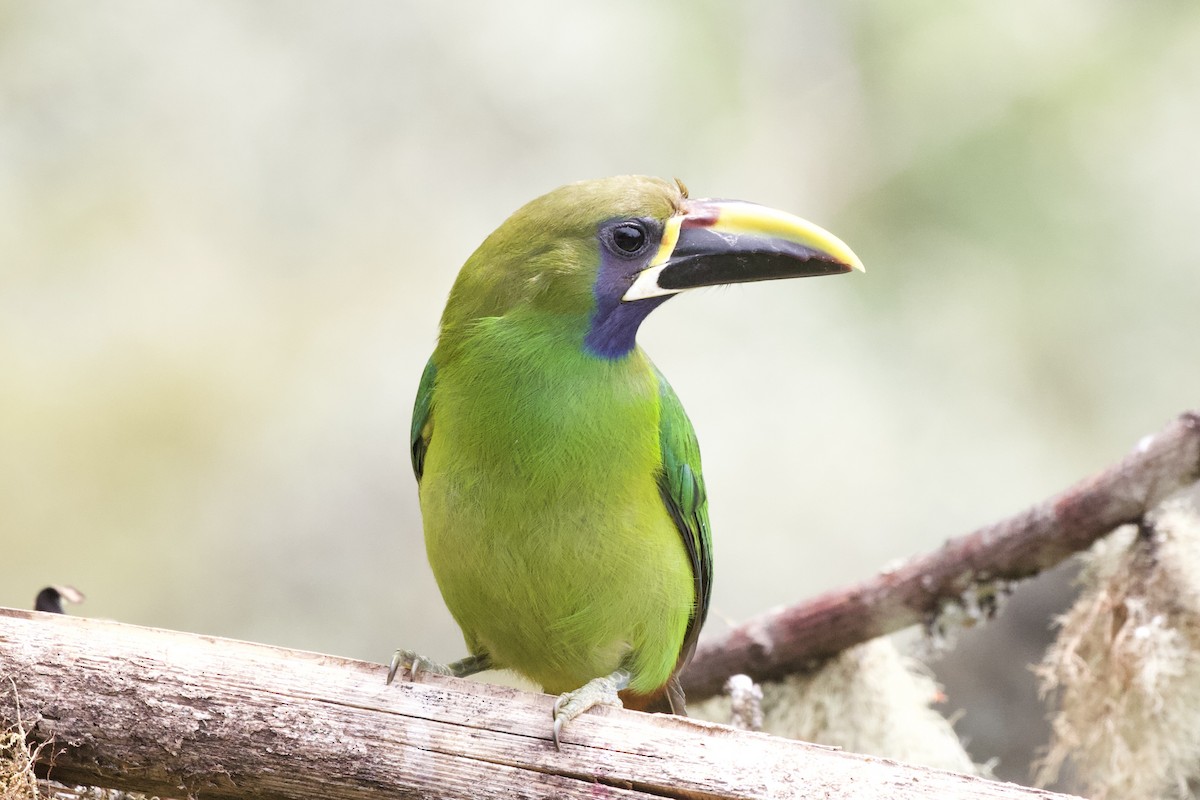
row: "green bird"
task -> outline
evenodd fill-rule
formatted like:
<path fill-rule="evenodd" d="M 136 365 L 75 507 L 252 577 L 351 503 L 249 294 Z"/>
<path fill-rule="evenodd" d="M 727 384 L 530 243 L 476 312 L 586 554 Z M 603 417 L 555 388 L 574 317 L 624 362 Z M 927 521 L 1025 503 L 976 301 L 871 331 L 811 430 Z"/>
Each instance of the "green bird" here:
<path fill-rule="evenodd" d="M 562 726 L 595 704 L 621 705 L 620 692 L 635 706 L 665 695 L 674 713 L 685 712 L 677 675 L 690 659 L 709 607 L 713 572 L 708 507 L 696 434 L 673 389 L 635 341 L 640 322 L 672 295 L 696 287 L 847 272 L 863 265 L 844 243 L 819 227 L 784 212 L 741 201 L 691 199 L 681 183 L 638 176 L 624 176 L 565 185 L 523 206 L 486 239 L 461 268 L 442 316 L 437 345 L 420 381 L 411 428 L 412 465 L 417 478 L 428 558 L 447 607 L 461 628 L 470 656 L 445 667 L 401 649 L 393 657 L 388 682 L 401 666 L 460 676 L 494 668 L 512 669 L 560 696 L 554 705 L 552 735 L 557 748 Z"/>

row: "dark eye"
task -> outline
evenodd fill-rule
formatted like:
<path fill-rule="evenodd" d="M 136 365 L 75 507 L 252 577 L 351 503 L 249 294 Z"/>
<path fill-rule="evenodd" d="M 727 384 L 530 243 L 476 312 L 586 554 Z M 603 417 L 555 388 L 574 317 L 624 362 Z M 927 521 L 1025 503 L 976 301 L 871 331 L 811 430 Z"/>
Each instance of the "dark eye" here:
<path fill-rule="evenodd" d="M 621 251 L 627 254 L 634 254 L 642 250 L 645 245 L 647 237 L 646 231 L 640 224 L 633 222 L 618 224 L 612 231 L 612 240 L 616 247 Z"/>

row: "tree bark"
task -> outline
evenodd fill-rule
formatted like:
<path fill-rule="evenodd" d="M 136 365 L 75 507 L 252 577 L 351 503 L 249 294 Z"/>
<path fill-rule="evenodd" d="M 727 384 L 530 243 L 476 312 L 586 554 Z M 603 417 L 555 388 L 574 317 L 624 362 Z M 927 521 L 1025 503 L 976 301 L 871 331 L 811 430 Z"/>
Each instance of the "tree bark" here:
<path fill-rule="evenodd" d="M 416 798 L 791 798 L 1048 798 L 1060 795 L 892 762 L 682 718 L 604 708 L 589 712 L 566 728 L 561 753 L 550 744 L 550 696 L 427 674 L 386 686 L 381 665 L 230 640 L 43 613 L 0 609 L 0 725 L 21 724 L 32 742 L 53 742 L 42 750 L 42 767 L 55 780 L 179 797 L 374 800 L 380 796 Z"/>

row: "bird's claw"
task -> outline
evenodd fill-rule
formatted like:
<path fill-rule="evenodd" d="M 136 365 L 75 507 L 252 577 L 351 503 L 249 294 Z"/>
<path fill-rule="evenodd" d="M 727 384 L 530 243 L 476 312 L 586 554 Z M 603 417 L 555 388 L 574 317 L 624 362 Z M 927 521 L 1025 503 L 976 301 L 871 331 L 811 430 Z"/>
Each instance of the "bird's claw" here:
<path fill-rule="evenodd" d="M 390 685 L 398 672 L 402 667 L 409 672 L 410 680 L 414 680 L 419 672 L 427 672 L 442 675 L 453 675 L 454 673 L 449 667 L 426 657 L 422 656 L 411 650 L 403 649 L 397 649 L 393 655 L 389 667 L 386 683 Z"/>
<path fill-rule="evenodd" d="M 553 723 L 552 733 L 553 741 L 556 751 L 561 751 L 560 740 L 560 733 L 565 721 L 563 718 L 555 717 Z"/>
<path fill-rule="evenodd" d="M 562 694 L 555 700 L 552 710 L 553 724 L 552 735 L 555 749 L 560 751 L 560 735 L 564 726 L 591 708 L 602 705 L 620 708 L 624 706 L 617 692 L 627 686 L 629 681 L 629 673 L 623 670 L 618 670 L 610 675 L 593 679 L 579 689 Z"/>

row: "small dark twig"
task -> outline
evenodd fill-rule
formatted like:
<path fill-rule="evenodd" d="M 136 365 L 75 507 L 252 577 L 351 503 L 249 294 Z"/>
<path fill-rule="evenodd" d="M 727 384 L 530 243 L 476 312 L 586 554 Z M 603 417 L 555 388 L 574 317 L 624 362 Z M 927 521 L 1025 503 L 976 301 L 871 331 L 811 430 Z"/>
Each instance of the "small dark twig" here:
<path fill-rule="evenodd" d="M 80 603 L 85 599 L 83 594 L 73 587 L 65 585 L 52 585 L 41 590 L 36 597 L 34 610 L 43 612 L 63 614 L 64 609 L 62 604 L 64 600 L 70 603 Z"/>

